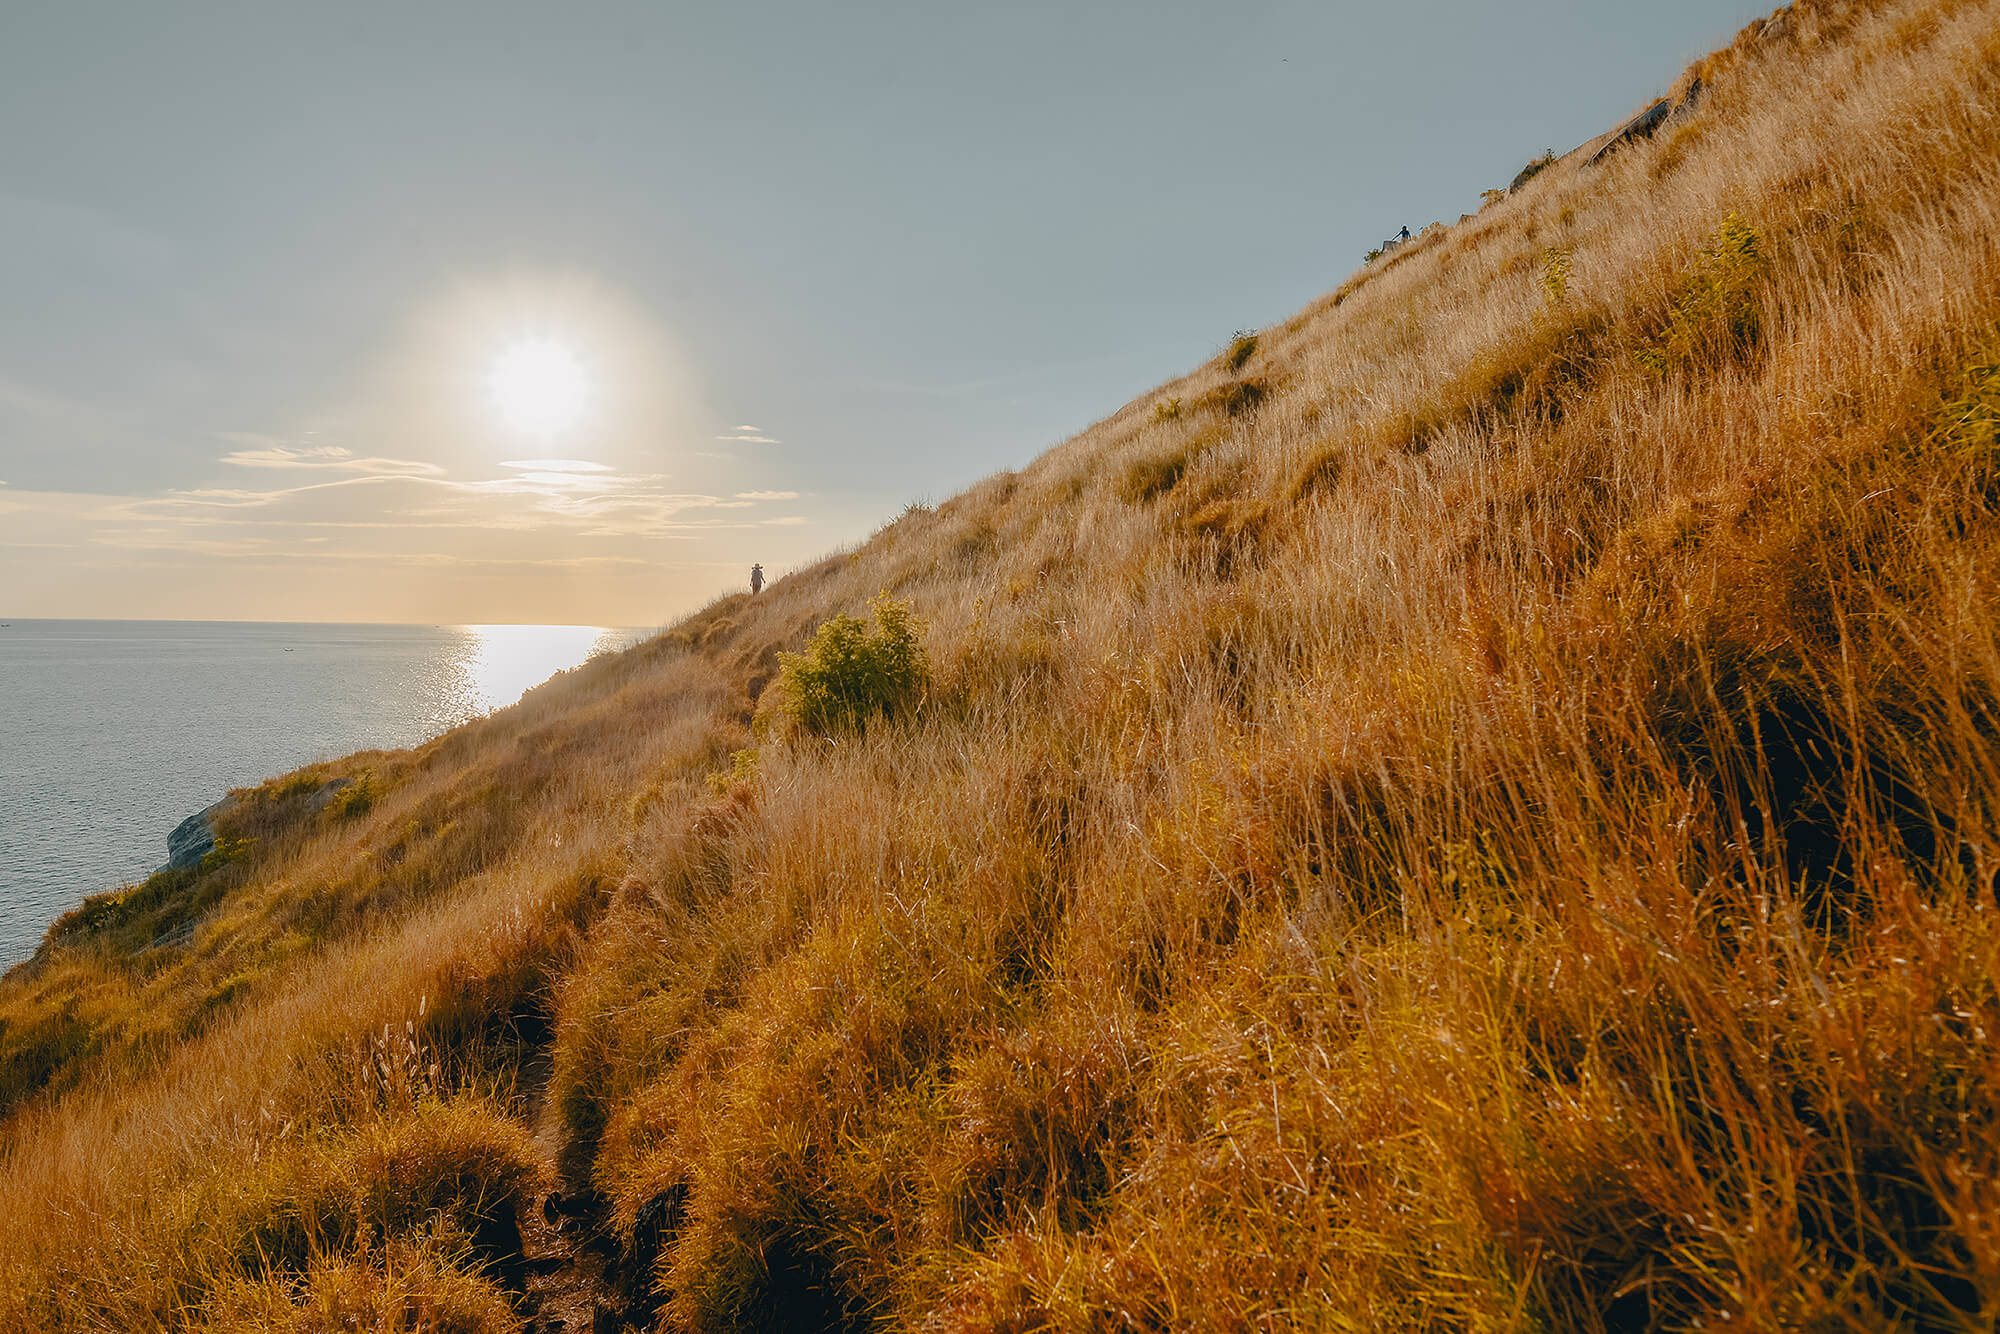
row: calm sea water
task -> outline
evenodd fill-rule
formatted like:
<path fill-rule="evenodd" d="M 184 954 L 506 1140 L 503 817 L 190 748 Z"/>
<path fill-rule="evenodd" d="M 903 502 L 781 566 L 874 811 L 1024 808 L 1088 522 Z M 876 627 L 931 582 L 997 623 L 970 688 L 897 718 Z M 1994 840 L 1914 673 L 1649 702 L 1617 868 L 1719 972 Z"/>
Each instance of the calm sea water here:
<path fill-rule="evenodd" d="M 634 643 L 647 632 L 570 626 L 402 626 L 15 620 L 0 627 L 0 969 L 30 955 L 50 921 L 86 895 L 140 879 L 165 861 L 168 831 L 227 792 L 312 762 L 368 748 L 407 747 L 516 699 L 529 687 L 597 652 Z"/>

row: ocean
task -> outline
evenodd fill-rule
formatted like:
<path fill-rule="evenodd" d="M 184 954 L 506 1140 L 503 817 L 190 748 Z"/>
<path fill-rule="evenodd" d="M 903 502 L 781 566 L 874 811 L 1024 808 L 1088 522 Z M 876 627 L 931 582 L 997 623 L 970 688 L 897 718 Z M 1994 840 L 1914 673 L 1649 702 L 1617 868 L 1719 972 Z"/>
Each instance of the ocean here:
<path fill-rule="evenodd" d="M 0 623 L 0 969 L 31 955 L 50 921 L 88 895 L 142 879 L 165 861 L 168 832 L 227 792 L 310 763 L 363 749 L 408 747 L 517 699 L 528 688 L 592 655 L 638 642 L 649 631 L 573 626 L 428 626 L 18 620 Z"/>

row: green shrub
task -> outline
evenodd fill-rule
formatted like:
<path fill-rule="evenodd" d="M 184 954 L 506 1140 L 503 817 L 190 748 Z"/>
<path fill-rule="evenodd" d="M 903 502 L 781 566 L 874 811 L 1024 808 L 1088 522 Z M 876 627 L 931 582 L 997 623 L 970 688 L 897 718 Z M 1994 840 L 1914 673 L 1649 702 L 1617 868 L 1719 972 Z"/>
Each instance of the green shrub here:
<path fill-rule="evenodd" d="M 212 849 L 203 855 L 199 864 L 199 871 L 205 874 L 248 857 L 255 838 L 232 838 L 218 836 Z"/>
<path fill-rule="evenodd" d="M 869 603 L 875 626 L 860 618 L 838 614 L 820 626 L 802 654 L 781 654 L 781 674 L 787 713 L 799 727 L 817 736 L 861 729 L 877 717 L 893 717 L 915 706 L 928 680 L 928 667 L 919 638 L 920 626 L 910 606 L 883 593 Z"/>
<path fill-rule="evenodd" d="M 1183 408 L 1180 396 L 1172 396 L 1157 401 L 1154 406 L 1154 421 L 1159 422 L 1166 422 L 1174 420 L 1181 416 Z"/>
<path fill-rule="evenodd" d="M 1707 354 L 1738 355 L 1755 344 L 1759 335 L 1758 293 L 1769 267 L 1759 249 L 1757 233 L 1734 210 L 1722 220 L 1691 272 L 1683 279 L 1659 329 L 1636 353 L 1642 367 L 1661 375 L 1696 363 Z"/>
<path fill-rule="evenodd" d="M 372 772 L 364 772 L 332 794 L 325 808 L 334 819 L 351 819 L 366 814 L 381 796 L 381 787 Z"/>

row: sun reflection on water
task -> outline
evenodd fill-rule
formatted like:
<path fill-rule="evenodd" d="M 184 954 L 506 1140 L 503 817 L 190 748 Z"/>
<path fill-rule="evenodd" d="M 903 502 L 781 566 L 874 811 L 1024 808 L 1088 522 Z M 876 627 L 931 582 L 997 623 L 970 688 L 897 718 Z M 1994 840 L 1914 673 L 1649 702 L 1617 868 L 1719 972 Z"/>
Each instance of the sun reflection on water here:
<path fill-rule="evenodd" d="M 505 707 L 518 701 L 524 692 L 560 671 L 579 665 L 597 652 L 618 648 L 631 639 L 628 632 L 593 626 L 559 625 L 474 625 L 461 627 L 472 641 L 464 667 L 475 705 L 482 712 Z"/>

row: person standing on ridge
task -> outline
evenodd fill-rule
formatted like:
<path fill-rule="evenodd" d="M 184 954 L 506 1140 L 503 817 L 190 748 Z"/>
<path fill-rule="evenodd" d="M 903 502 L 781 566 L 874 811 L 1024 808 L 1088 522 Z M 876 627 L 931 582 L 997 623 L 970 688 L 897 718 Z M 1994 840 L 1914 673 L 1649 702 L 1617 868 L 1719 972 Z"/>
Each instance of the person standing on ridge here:
<path fill-rule="evenodd" d="M 760 593 L 765 581 L 761 562 L 752 565 L 750 577 L 750 585 L 753 596 Z"/>

